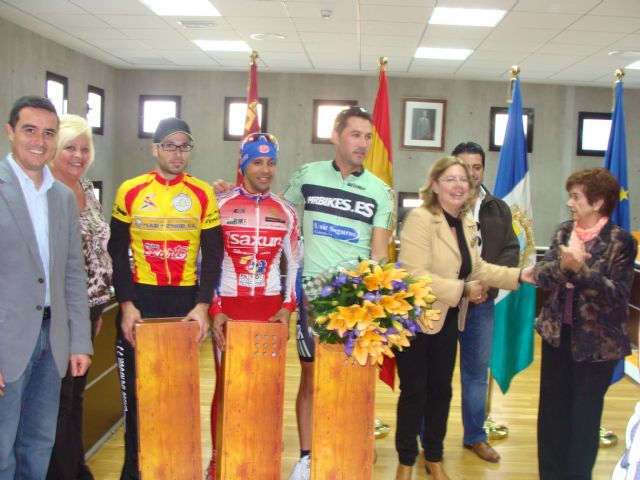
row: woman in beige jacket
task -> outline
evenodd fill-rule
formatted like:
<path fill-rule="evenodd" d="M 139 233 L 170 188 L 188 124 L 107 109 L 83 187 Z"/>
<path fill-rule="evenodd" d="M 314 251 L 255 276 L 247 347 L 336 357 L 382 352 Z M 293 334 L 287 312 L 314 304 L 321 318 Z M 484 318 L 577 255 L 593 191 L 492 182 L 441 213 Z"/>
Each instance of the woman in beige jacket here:
<path fill-rule="evenodd" d="M 467 212 L 470 193 L 469 172 L 465 163 L 455 157 L 443 157 L 432 166 L 426 184 L 420 191 L 423 205 L 411 211 L 405 220 L 401 235 L 399 262 L 414 276 L 427 275 L 433 279 L 432 289 L 437 299 L 433 307 L 440 310 L 440 320 L 436 321 L 422 333 L 418 333 L 409 348 L 397 353 L 397 363 L 400 380 L 400 394 L 397 411 L 396 448 L 400 457 L 396 480 L 410 480 L 418 451 L 417 440 L 420 423 L 424 419 L 424 453 L 427 472 L 433 475 L 434 480 L 448 480 L 442 464 L 443 446 L 452 392 L 451 383 L 456 355 L 458 330 L 463 330 L 468 301 L 481 303 L 486 297 L 487 288 L 492 287 L 516 290 L 522 275 L 519 269 L 496 266 L 483 261 L 480 256 L 479 237 L 475 222 Z M 531 281 L 531 268 L 524 272 L 523 280 Z"/>

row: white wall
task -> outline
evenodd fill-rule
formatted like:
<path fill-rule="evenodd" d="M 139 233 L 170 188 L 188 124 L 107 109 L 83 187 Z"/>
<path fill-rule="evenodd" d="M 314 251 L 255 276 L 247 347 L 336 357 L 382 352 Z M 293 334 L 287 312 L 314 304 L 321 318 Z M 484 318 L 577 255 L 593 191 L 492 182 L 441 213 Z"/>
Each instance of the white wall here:
<path fill-rule="evenodd" d="M 169 94 L 182 96 L 182 117 L 191 125 L 196 141 L 190 172 L 204 179 L 235 178 L 238 143 L 223 141 L 224 96 L 245 96 L 247 73 L 117 70 L 47 40 L 0 18 L 0 60 L 4 67 L 0 72 L 0 115 L 8 115 L 11 103 L 22 94 L 43 94 L 45 71 L 49 70 L 68 77 L 70 84 L 69 112 L 82 113 L 88 83 L 105 89 L 107 102 L 105 136 L 96 138 L 97 159 L 89 177 L 105 182 L 105 203 L 108 211 L 118 184 L 123 180 L 153 168 L 153 160 L 149 153 L 150 139 L 138 139 L 138 96 L 142 94 Z M 396 191 L 414 191 L 422 185 L 428 168 L 434 160 L 447 153 L 460 141 L 475 140 L 487 148 L 489 135 L 489 114 L 491 106 L 504 106 L 507 89 L 506 82 L 487 82 L 441 79 L 425 79 L 388 77 L 389 88 Z M 524 71 L 521 75 L 523 105 L 535 109 L 534 142 L 533 151 L 529 156 L 536 239 L 539 245 L 547 244 L 555 225 L 566 218 L 564 180 L 575 169 L 602 165 L 602 157 L 576 157 L 577 120 L 579 111 L 608 111 L 611 107 L 611 89 L 539 84 L 529 83 Z M 283 189 L 290 174 L 303 162 L 332 158 L 332 146 L 311 144 L 313 99 L 353 99 L 369 109 L 373 104 L 377 88 L 377 76 L 353 76 L 259 73 L 259 95 L 269 99 L 269 131 L 279 137 L 281 151 L 275 190 Z M 420 152 L 399 150 L 402 98 L 407 96 L 447 99 L 445 151 L 441 152 Z M 640 185 L 640 140 L 635 133 L 640 123 L 640 90 L 626 88 L 624 98 L 627 130 L 629 179 L 633 228 L 640 229 L 640 206 L 635 187 Z M 498 152 L 487 152 L 487 186 L 493 187 L 498 158 Z M 1 145 L 6 152 L 8 144 L 3 137 Z"/>

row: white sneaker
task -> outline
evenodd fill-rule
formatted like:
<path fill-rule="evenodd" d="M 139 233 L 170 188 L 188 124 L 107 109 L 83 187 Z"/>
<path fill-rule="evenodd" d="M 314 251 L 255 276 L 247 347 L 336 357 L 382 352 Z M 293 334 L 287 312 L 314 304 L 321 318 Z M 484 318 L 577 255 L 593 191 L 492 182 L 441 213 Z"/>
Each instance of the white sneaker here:
<path fill-rule="evenodd" d="M 311 461 L 309 455 L 306 455 L 297 461 L 293 470 L 288 480 L 310 480 L 310 463 Z"/>

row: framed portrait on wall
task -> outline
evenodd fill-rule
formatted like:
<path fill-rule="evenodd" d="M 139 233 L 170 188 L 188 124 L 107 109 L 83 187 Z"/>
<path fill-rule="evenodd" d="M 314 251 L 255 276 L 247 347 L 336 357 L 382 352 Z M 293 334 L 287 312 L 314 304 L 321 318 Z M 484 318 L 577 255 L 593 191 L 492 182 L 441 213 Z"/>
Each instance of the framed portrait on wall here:
<path fill-rule="evenodd" d="M 403 109 L 401 131 L 401 138 L 400 149 L 409 150 L 439 151 L 444 150 L 446 111 L 446 100 L 409 97 L 403 99 Z"/>

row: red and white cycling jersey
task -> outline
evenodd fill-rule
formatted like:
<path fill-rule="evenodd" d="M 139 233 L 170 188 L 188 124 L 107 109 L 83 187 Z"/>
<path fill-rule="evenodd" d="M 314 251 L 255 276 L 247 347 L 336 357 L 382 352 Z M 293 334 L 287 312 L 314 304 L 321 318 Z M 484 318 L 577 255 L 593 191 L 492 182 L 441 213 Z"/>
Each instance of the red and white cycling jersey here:
<path fill-rule="evenodd" d="M 224 247 L 224 254 L 220 284 L 210 312 L 214 314 L 222 311 L 220 297 L 255 297 L 280 295 L 282 290 L 280 271 L 280 260 L 283 252 L 287 260 L 287 272 L 282 307 L 292 311 L 296 309 L 295 286 L 296 275 L 301 253 L 298 222 L 295 210 L 288 202 L 269 192 L 262 194 L 253 194 L 241 187 L 237 187 L 231 191 L 217 197 L 221 219 Z"/>

